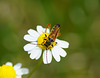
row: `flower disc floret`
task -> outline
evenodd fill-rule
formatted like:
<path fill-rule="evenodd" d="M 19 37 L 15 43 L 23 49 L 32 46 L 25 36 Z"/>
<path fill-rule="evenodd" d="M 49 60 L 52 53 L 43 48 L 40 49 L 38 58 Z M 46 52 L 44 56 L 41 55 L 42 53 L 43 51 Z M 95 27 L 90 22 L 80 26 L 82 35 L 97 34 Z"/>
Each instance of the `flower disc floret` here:
<path fill-rule="evenodd" d="M 16 73 L 13 67 L 8 65 L 4 65 L 0 67 L 0 78 L 16 78 Z"/>
<path fill-rule="evenodd" d="M 54 41 L 55 42 L 51 42 L 51 45 L 47 47 L 44 45 L 48 39 L 49 33 L 44 33 L 42 34 L 38 37 L 37 42 L 38 46 L 42 49 L 51 49 L 55 46 L 56 42 Z"/>

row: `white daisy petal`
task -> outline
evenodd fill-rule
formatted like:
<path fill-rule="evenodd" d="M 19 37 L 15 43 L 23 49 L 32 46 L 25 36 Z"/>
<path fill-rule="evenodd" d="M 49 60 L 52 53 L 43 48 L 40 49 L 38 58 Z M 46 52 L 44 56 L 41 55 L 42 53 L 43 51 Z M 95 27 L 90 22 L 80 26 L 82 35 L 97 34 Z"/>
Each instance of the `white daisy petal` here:
<path fill-rule="evenodd" d="M 6 65 L 8 65 L 12 66 L 13 64 L 11 62 L 7 62 Z"/>
<path fill-rule="evenodd" d="M 28 74 L 29 72 L 30 71 L 26 68 L 21 68 L 21 72 L 24 74 Z"/>
<path fill-rule="evenodd" d="M 42 34 L 43 32 L 43 27 L 38 25 L 37 28 L 37 32 L 38 30 L 39 34 Z"/>
<path fill-rule="evenodd" d="M 38 38 L 39 37 L 39 33 L 36 31 L 32 29 L 29 29 L 28 32 L 31 36 Z"/>
<path fill-rule="evenodd" d="M 65 57 L 67 55 L 66 51 L 61 48 L 62 47 L 56 46 L 57 47 L 58 47 L 57 51 L 58 51 L 60 56 Z"/>
<path fill-rule="evenodd" d="M 46 33 L 50 33 L 48 27 Z M 46 28 L 43 28 L 43 32 L 45 32 Z"/>
<path fill-rule="evenodd" d="M 52 59 L 52 55 L 50 50 L 48 50 L 47 53 L 47 57 L 48 63 L 51 63 Z"/>
<path fill-rule="evenodd" d="M 37 38 L 35 37 L 30 36 L 32 35 L 25 35 L 24 38 L 26 41 L 37 41 Z"/>
<path fill-rule="evenodd" d="M 50 33 L 48 27 L 47 29 L 47 33 Z"/>
<path fill-rule="evenodd" d="M 28 68 L 21 68 L 17 70 L 16 73 L 16 74 L 20 76 L 21 75 L 28 74 L 29 72 Z"/>
<path fill-rule="evenodd" d="M 14 69 L 17 70 L 21 68 L 22 64 L 20 63 L 16 63 L 18 64 L 14 65 Z"/>
<path fill-rule="evenodd" d="M 33 49 L 33 48 L 37 46 L 36 44 L 33 43 L 36 43 L 36 42 L 32 43 L 30 43 L 25 45 L 24 48 L 25 51 L 29 51 Z"/>
<path fill-rule="evenodd" d="M 47 53 L 46 55 L 46 49 L 43 53 L 43 60 L 44 64 L 47 64 L 47 60 L 46 57 Z"/>
<path fill-rule="evenodd" d="M 57 45 L 63 48 L 68 48 L 69 47 L 69 43 L 65 41 L 57 39 L 56 38 Z"/>
<path fill-rule="evenodd" d="M 41 51 L 42 53 L 42 49 L 38 47 L 36 47 L 32 50 L 28 52 L 32 53 L 30 54 L 30 58 L 33 59 L 37 58 L 40 53 Z"/>
<path fill-rule="evenodd" d="M 16 78 L 22 78 L 22 76 L 21 75 L 17 75 Z"/>
<path fill-rule="evenodd" d="M 40 52 L 39 53 L 36 58 L 37 61 L 40 57 L 42 53 L 42 51 Z"/>
<path fill-rule="evenodd" d="M 16 75 L 23 75 L 23 73 L 21 69 L 21 68 L 14 71 L 16 71 Z"/>
<path fill-rule="evenodd" d="M 59 62 L 60 60 L 60 55 L 58 49 L 57 45 L 56 47 L 55 45 L 53 49 L 50 50 L 52 50 L 52 54 L 56 61 Z"/>
<path fill-rule="evenodd" d="M 43 53 L 43 60 L 44 64 L 48 64 L 51 63 L 52 59 L 52 55 L 50 50 L 45 50 Z"/>

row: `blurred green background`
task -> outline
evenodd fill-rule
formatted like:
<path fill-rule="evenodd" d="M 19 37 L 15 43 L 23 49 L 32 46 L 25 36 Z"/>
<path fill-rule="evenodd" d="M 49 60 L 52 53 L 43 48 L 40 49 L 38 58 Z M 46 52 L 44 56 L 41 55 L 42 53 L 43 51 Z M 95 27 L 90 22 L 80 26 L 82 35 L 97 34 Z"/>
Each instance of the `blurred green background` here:
<path fill-rule="evenodd" d="M 28 53 L 23 50 L 23 46 L 28 43 L 23 39 L 23 35 L 27 34 L 27 30 L 31 28 L 35 30 L 37 25 L 41 25 L 45 28 L 48 23 L 51 23 L 52 27 L 56 24 L 60 24 L 61 26 L 61 36 L 58 38 L 67 41 L 70 43 L 70 47 L 67 49 L 65 49 L 68 54 L 65 58 L 61 58 L 61 60 L 58 64 L 54 59 L 50 65 L 45 65 L 42 63 L 38 70 L 33 74 L 31 78 L 80 78 L 100 78 L 100 0 L 0 0 L 0 65 L 1 65 L 9 61 L 14 63 L 15 64 L 19 62 L 23 63 L 23 67 L 26 67 L 30 69 L 30 71 L 32 70 L 39 61 L 33 60 L 30 59 Z M 28 76 L 23 76 L 23 78 L 25 78 Z"/>

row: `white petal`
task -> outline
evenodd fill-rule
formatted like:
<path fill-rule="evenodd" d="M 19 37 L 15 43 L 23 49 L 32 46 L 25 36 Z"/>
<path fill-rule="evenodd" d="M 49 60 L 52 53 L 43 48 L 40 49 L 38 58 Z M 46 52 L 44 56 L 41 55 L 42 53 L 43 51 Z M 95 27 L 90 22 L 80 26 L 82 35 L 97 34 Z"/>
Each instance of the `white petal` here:
<path fill-rule="evenodd" d="M 12 66 L 14 65 L 10 62 L 7 62 L 6 65 L 8 65 Z"/>
<path fill-rule="evenodd" d="M 37 61 L 40 57 L 42 53 L 42 51 L 40 52 L 39 53 L 36 58 Z"/>
<path fill-rule="evenodd" d="M 60 56 L 65 57 L 67 55 L 66 51 L 61 48 L 62 47 L 56 46 L 57 47 L 58 47 L 57 51 L 58 51 Z"/>
<path fill-rule="evenodd" d="M 47 55 L 46 51 L 47 51 L 46 49 L 43 53 L 43 60 L 44 64 L 47 64 L 48 62 L 47 57 L 46 59 Z"/>
<path fill-rule="evenodd" d="M 43 53 L 43 60 L 44 64 L 47 64 L 46 53 L 46 49 Z"/>
<path fill-rule="evenodd" d="M 32 29 L 29 29 L 28 32 L 31 36 L 38 38 L 39 37 L 39 33 L 36 31 Z"/>
<path fill-rule="evenodd" d="M 51 63 L 52 59 L 52 55 L 50 50 L 45 50 L 43 53 L 43 60 L 44 64 L 48 64 Z"/>
<path fill-rule="evenodd" d="M 46 32 L 49 33 L 50 33 L 48 27 Z M 44 27 L 43 32 L 45 32 L 46 28 L 45 29 Z"/>
<path fill-rule="evenodd" d="M 60 60 L 60 55 L 58 49 L 57 45 L 56 47 L 55 45 L 53 49 L 51 49 L 52 51 L 53 56 L 58 63 Z"/>
<path fill-rule="evenodd" d="M 56 39 L 57 45 L 63 48 L 68 48 L 69 47 L 69 43 L 65 41 Z"/>
<path fill-rule="evenodd" d="M 50 49 L 49 51 L 48 49 L 47 54 L 48 63 L 51 63 L 52 59 L 52 55 Z"/>
<path fill-rule="evenodd" d="M 28 68 L 21 68 L 21 72 L 24 74 L 28 74 L 29 72 Z"/>
<path fill-rule="evenodd" d="M 14 65 L 14 69 L 17 70 L 21 68 L 22 64 L 20 63 L 16 63 L 18 64 Z"/>
<path fill-rule="evenodd" d="M 17 75 L 16 78 L 22 78 L 22 76 L 21 75 Z"/>
<path fill-rule="evenodd" d="M 30 58 L 33 59 L 37 58 L 40 53 L 41 51 L 42 53 L 42 49 L 38 47 L 36 47 L 32 50 L 28 52 L 32 53 L 30 54 Z"/>
<path fill-rule="evenodd" d="M 16 71 L 16 75 L 23 75 L 23 73 L 21 69 L 21 68 L 17 70 L 14 71 Z"/>
<path fill-rule="evenodd" d="M 37 41 L 37 38 L 30 35 L 25 35 L 24 38 L 26 41 Z"/>
<path fill-rule="evenodd" d="M 39 34 L 42 34 L 43 32 L 43 27 L 38 25 L 37 28 L 37 32 L 38 30 Z"/>
<path fill-rule="evenodd" d="M 25 51 L 29 51 L 33 49 L 33 48 L 37 46 L 35 43 L 34 45 L 35 41 L 34 43 L 30 43 L 25 45 L 24 48 Z"/>

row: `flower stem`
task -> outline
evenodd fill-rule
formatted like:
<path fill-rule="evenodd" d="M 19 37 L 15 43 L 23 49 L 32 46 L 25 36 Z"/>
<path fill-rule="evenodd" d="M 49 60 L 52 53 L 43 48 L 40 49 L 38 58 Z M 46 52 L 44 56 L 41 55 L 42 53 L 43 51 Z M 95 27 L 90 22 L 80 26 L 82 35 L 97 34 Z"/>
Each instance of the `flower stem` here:
<path fill-rule="evenodd" d="M 30 78 L 34 72 L 38 69 L 42 62 L 42 57 L 35 67 L 29 74 L 27 77 L 28 78 Z"/>

